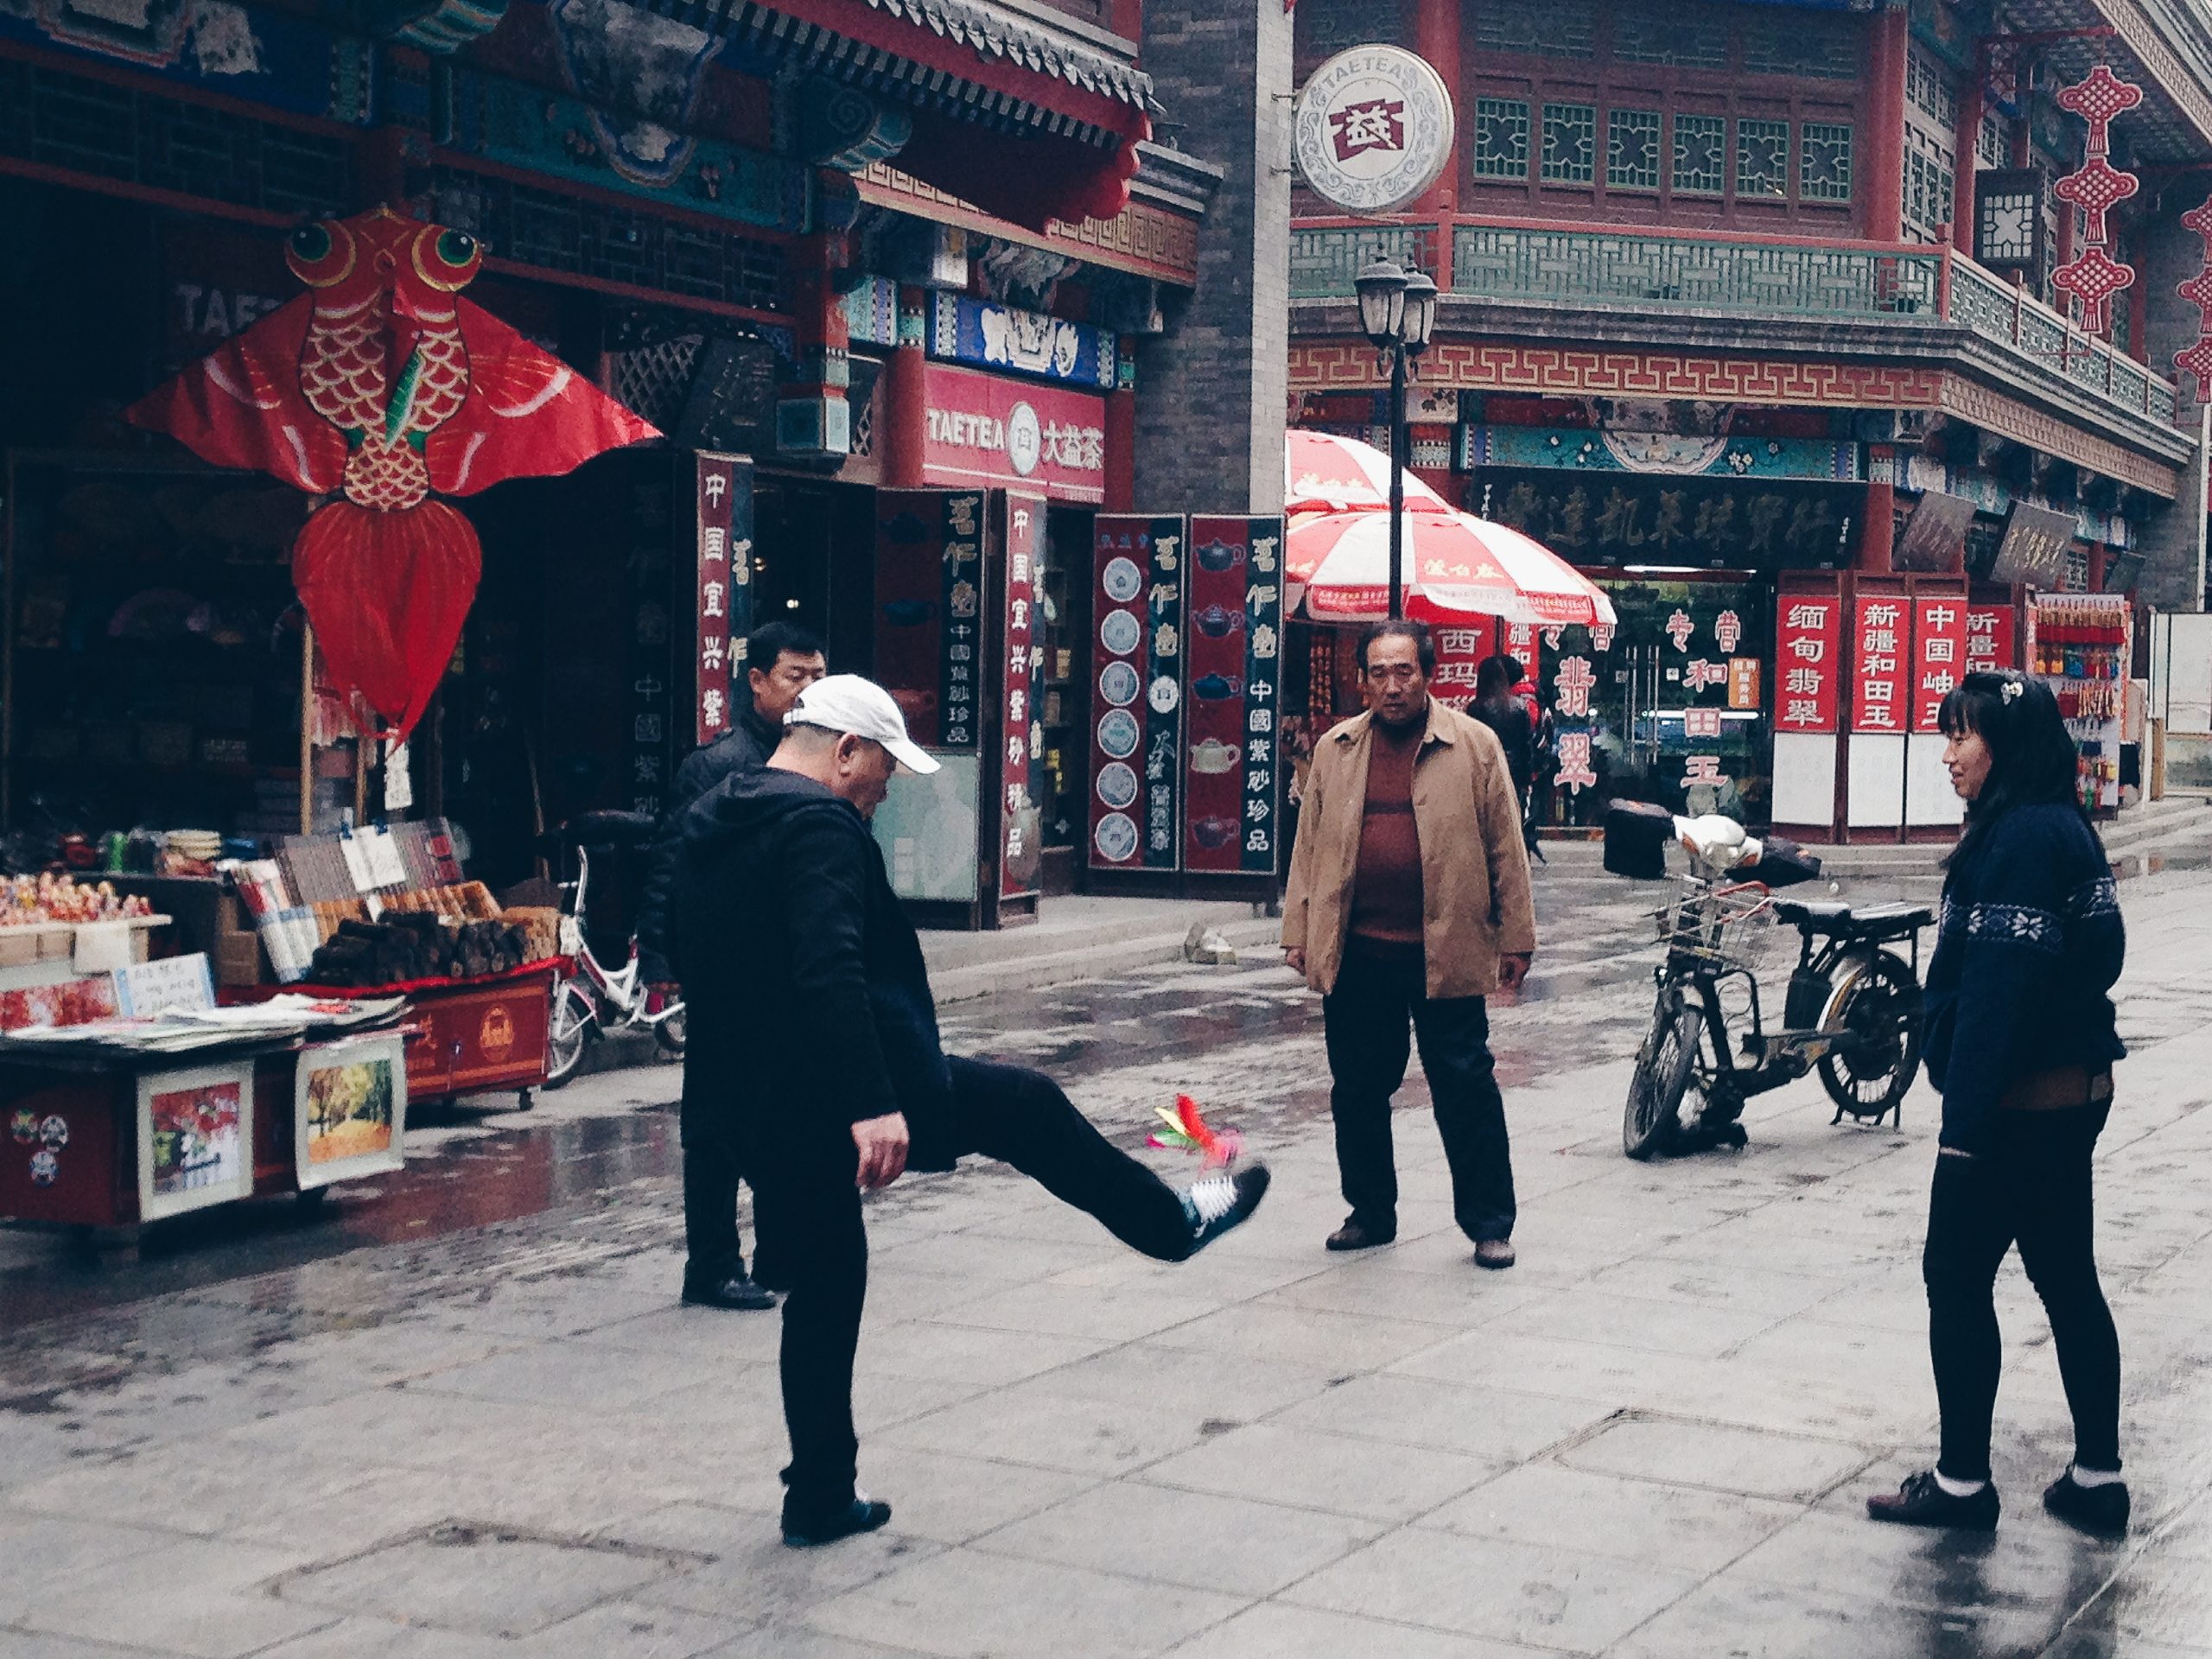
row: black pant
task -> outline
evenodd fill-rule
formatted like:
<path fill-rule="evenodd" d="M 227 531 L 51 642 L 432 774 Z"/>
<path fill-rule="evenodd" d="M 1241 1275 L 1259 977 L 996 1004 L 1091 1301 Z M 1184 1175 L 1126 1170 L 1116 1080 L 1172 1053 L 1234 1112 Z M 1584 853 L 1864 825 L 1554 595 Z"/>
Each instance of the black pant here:
<path fill-rule="evenodd" d="M 1343 1193 L 1358 1223 L 1372 1234 L 1395 1234 L 1397 1189 L 1390 1120 L 1391 1099 L 1403 1081 L 1411 1052 L 1408 1027 L 1418 1046 L 1452 1179 L 1455 1220 L 1476 1242 L 1510 1238 L 1516 1218 L 1508 1133 L 1487 1039 L 1487 1004 L 1482 996 L 1432 1000 L 1425 995 L 1424 964 L 1418 955 L 1402 961 L 1364 954 L 1351 941 L 1333 988 L 1324 1000 L 1325 1042 L 1333 1083 L 1331 1101 Z"/>
<path fill-rule="evenodd" d="M 1993 1414 L 2001 1367 L 2000 1334 L 1992 1297 L 1995 1275 L 2011 1245 L 2018 1243 L 2023 1265 L 2047 1310 L 2075 1428 L 2076 1460 L 2088 1468 L 2119 1468 L 2120 1353 L 2114 1325 L 2100 1287 L 2094 1255 L 2091 1154 L 2109 1109 L 2101 1103 L 2054 1111 L 2001 1112 L 1990 1150 L 1972 1158 L 1937 1157 L 1923 1266 L 1930 1312 L 1930 1346 L 1942 1416 L 1941 1472 L 1959 1481 L 1988 1478 Z"/>
<path fill-rule="evenodd" d="M 851 1408 L 852 1374 L 866 1292 L 868 1248 L 853 1141 L 841 1127 L 765 1135 L 747 1172 L 756 1192 L 756 1228 L 763 1249 L 776 1255 L 789 1289 L 783 1307 L 780 1378 L 793 1459 L 784 1475 L 793 1508 L 805 1514 L 835 1510 L 852 1500 L 857 1446 Z M 1141 1163 L 1109 1145 L 1046 1075 L 1019 1066 L 956 1058 L 950 1060 L 950 1145 L 957 1156 L 975 1153 L 1008 1163 L 1069 1204 L 1094 1216 L 1120 1240 L 1155 1260 L 1180 1261 L 1193 1247 L 1192 1230 L 1179 1195 Z"/>
<path fill-rule="evenodd" d="M 701 1112 L 682 1124 L 684 1222 L 687 1255 L 685 1283 L 703 1287 L 719 1285 L 744 1270 L 736 1210 L 741 1170 L 734 1126 L 725 1118 L 711 1121 Z"/>

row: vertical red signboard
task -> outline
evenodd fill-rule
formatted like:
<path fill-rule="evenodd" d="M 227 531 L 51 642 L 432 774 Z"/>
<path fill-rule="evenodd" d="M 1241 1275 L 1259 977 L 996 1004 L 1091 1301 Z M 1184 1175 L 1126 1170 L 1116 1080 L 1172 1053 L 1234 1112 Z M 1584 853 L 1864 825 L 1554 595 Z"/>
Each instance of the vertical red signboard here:
<path fill-rule="evenodd" d="M 2018 666 L 2014 607 L 2010 603 L 1992 605 L 1969 605 L 1967 608 L 1966 668 L 1971 671 L 2008 669 Z"/>
<path fill-rule="evenodd" d="M 1786 732 L 1834 733 L 1838 723 L 1838 692 L 1842 631 L 1840 599 L 1833 594 L 1816 595 L 1783 593 L 1780 597 L 1777 654 L 1777 729 Z"/>
<path fill-rule="evenodd" d="M 1433 630 L 1437 658 L 1436 670 L 1431 677 L 1432 692 L 1438 701 L 1463 710 L 1475 700 L 1480 662 L 1493 652 L 1494 619 L 1473 615 L 1438 625 Z"/>
<path fill-rule="evenodd" d="M 1541 683 L 1541 650 L 1538 641 L 1538 629 L 1535 624 L 1508 622 L 1499 626 L 1499 651 L 1516 658 L 1524 670 L 1529 684 L 1533 687 Z"/>
<path fill-rule="evenodd" d="M 1958 683 L 1965 671 L 1970 628 L 1965 599 L 1957 594 L 1937 596 L 1923 594 L 1916 597 L 1913 657 L 1912 731 L 1931 734 L 1940 730 L 1938 715 L 1944 696 Z"/>
<path fill-rule="evenodd" d="M 1185 670 L 1185 868 L 1210 872 L 1272 872 L 1277 866 L 1278 738 L 1282 613 L 1281 521 L 1279 518 L 1194 517 L 1190 523 Z M 1146 695 L 1173 702 L 1178 688 L 1155 679 Z"/>
<path fill-rule="evenodd" d="M 1046 504 L 1045 498 L 1009 493 L 1004 497 L 1005 599 L 1003 640 L 1001 897 L 1015 898 L 1038 893 L 1041 855 L 1044 751 L 1042 711 L 1038 704 L 1044 647 L 1039 643 L 1044 587 L 1041 563 Z"/>
<path fill-rule="evenodd" d="M 1098 650 L 1097 697 L 1090 747 L 1090 867 L 1173 870 L 1178 868 L 1182 709 L 1179 696 L 1153 693 L 1160 685 L 1179 689 L 1183 659 L 1185 525 L 1181 517 L 1101 515 L 1094 523 L 1093 594 Z M 1192 753 L 1193 769 L 1227 770 L 1239 760 L 1227 743 Z"/>
<path fill-rule="evenodd" d="M 695 744 L 704 747 L 728 731 L 734 719 L 730 702 L 739 642 L 750 630 L 749 608 L 751 564 L 749 463 L 741 458 L 702 453 L 696 457 L 696 527 Z"/>
<path fill-rule="evenodd" d="M 986 632 L 982 626 L 982 494 L 883 491 L 877 493 L 874 643 L 875 676 L 899 703 L 911 737 L 923 747 L 973 750 L 979 741 Z"/>
<path fill-rule="evenodd" d="M 1859 734 L 1904 733 L 1909 725 L 1907 715 L 1910 633 L 1907 601 L 1902 594 L 1861 594 L 1857 600 L 1853 632 L 1851 664 L 1855 680 L 1853 731 Z"/>

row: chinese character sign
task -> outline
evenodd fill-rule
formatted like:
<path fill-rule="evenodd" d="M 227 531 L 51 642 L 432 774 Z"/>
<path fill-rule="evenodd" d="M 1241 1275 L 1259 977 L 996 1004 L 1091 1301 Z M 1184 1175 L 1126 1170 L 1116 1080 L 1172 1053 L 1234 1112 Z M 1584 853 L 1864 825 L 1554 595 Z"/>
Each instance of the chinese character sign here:
<path fill-rule="evenodd" d="M 732 699 L 751 696 L 736 661 L 737 645 L 752 629 L 752 464 L 745 458 L 702 453 L 696 456 L 696 628 L 692 678 L 695 690 L 694 743 L 703 746 L 728 732 L 736 716 Z"/>
<path fill-rule="evenodd" d="M 1957 684 L 1966 671 L 1970 628 L 1967 606 L 1963 595 L 1930 596 L 1923 594 L 1915 598 L 1916 622 L 1913 657 L 1912 731 L 1927 734 L 1940 730 L 1938 716 L 1943 697 Z"/>
<path fill-rule="evenodd" d="M 1855 693 L 1853 731 L 1862 734 L 1903 733 L 1907 729 L 1910 628 L 1909 604 L 1903 595 L 1861 594 L 1855 607 L 1849 664 Z"/>
<path fill-rule="evenodd" d="M 1006 578 L 1002 655 L 1001 744 L 1003 751 L 1001 779 L 1001 897 L 1020 897 L 1038 892 L 1046 791 L 1042 700 L 1044 568 L 1046 503 L 1044 498 L 1008 493 L 1002 499 Z"/>
<path fill-rule="evenodd" d="M 1090 862 L 1092 868 L 1175 869 L 1179 861 L 1183 707 L 1179 697 L 1154 689 L 1180 685 L 1184 648 L 1185 527 L 1182 518 L 1102 515 L 1094 522 L 1093 609 L 1096 619 L 1093 724 L 1090 748 Z M 1224 772 L 1242 758 L 1223 743 L 1192 759 Z"/>
<path fill-rule="evenodd" d="M 1536 625 L 1529 623 L 1504 623 L 1499 629 L 1499 652 L 1512 657 L 1521 664 L 1531 688 L 1541 683 L 1541 654 Z"/>
<path fill-rule="evenodd" d="M 2011 604 L 1996 605 L 1969 605 L 1967 608 L 1966 666 L 1968 671 L 2000 670 L 2017 666 L 2015 613 Z"/>
<path fill-rule="evenodd" d="M 1785 593 L 1780 595 L 1776 665 L 1776 727 L 1782 732 L 1833 733 L 1837 729 L 1839 677 L 1842 631 L 1840 599 L 1834 594 L 1815 595 Z"/>
<path fill-rule="evenodd" d="M 981 697 L 992 656 L 983 612 L 984 497 L 979 493 L 882 492 L 877 495 L 874 644 L 875 675 L 900 704 L 911 738 L 924 747 L 974 750 L 982 740 Z"/>
<path fill-rule="evenodd" d="M 1195 871 L 1270 873 L 1277 868 L 1281 770 L 1277 731 L 1282 662 L 1282 522 L 1279 518 L 1195 518 L 1190 521 L 1185 667 L 1180 692 L 1189 699 L 1184 733 L 1184 868 Z M 1173 704 L 1179 690 L 1173 680 L 1155 677 L 1145 694 Z"/>
<path fill-rule="evenodd" d="M 1436 668 L 1431 677 L 1431 694 L 1440 702 L 1463 710 L 1471 704 L 1476 696 L 1480 662 L 1491 652 L 1495 623 L 1492 618 L 1470 615 L 1435 627 L 1433 631 L 1436 649 Z"/>

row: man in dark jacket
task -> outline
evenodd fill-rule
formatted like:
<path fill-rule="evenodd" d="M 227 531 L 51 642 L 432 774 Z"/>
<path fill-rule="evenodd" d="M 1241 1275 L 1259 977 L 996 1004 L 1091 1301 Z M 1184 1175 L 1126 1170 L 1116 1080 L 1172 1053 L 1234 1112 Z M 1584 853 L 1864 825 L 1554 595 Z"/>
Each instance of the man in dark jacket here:
<path fill-rule="evenodd" d="M 930 773 L 939 764 L 911 742 L 889 693 L 858 676 L 828 677 L 803 693 L 768 767 L 728 779 L 685 814 L 675 889 L 675 961 L 692 1009 L 684 1108 L 730 1113 L 756 1198 L 756 1225 L 785 1300 L 780 1365 L 791 1455 L 782 1522 L 787 1545 L 814 1545 L 882 1526 L 890 1509 L 857 1495 L 850 1384 L 866 1289 L 867 1245 L 861 1194 L 893 1182 L 906 1168 L 946 1170 L 971 1152 L 1006 1160 L 1150 1257 L 1180 1262 L 1250 1214 L 1268 1184 L 1264 1165 L 1208 1174 L 1180 1194 L 1103 1139 L 1041 1072 L 944 1055 L 919 940 L 893 891 L 868 823 L 898 766 Z"/>
<path fill-rule="evenodd" d="M 823 644 L 816 635 L 791 623 L 772 622 L 754 630 L 744 643 L 750 698 L 739 708 L 731 731 L 687 757 L 677 772 L 640 902 L 638 926 L 642 970 L 658 996 L 677 992 L 667 962 L 669 892 L 679 854 L 679 824 L 685 810 L 728 777 L 760 769 L 782 740 L 782 720 L 803 690 L 827 671 Z M 686 1112 L 682 1123 L 687 1259 L 682 1294 L 685 1302 L 736 1310 L 766 1310 L 775 1300 L 747 1274 L 735 1213 L 741 1173 L 725 1110 L 696 1116 Z"/>

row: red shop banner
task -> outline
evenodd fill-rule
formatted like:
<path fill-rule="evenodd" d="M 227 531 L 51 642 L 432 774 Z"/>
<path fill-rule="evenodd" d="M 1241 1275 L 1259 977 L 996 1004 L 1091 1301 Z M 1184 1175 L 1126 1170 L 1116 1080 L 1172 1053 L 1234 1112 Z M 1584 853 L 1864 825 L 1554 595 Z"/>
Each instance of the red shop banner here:
<path fill-rule="evenodd" d="M 2015 607 L 2008 604 L 1967 606 L 1966 668 L 1970 671 L 2018 667 Z"/>
<path fill-rule="evenodd" d="M 1431 678 L 1432 693 L 1439 702 L 1464 710 L 1476 700 L 1479 663 L 1493 652 L 1495 619 L 1484 616 L 1471 616 L 1433 628 L 1437 666 Z"/>
<path fill-rule="evenodd" d="M 750 629 L 737 626 L 737 586 L 749 582 L 751 543 L 746 539 L 741 550 L 733 550 L 733 512 L 738 469 L 750 467 L 741 458 L 702 453 L 696 457 L 696 524 L 695 746 L 706 746 L 728 731 L 733 722 L 734 646 Z"/>
<path fill-rule="evenodd" d="M 1180 516 L 1100 516 L 1094 524 L 1093 598 L 1096 625 L 1098 698 L 1090 747 L 1090 867 L 1173 870 L 1178 868 L 1182 709 L 1180 698 L 1154 689 L 1179 687 L 1184 626 L 1185 524 Z M 1228 745 L 1192 755 L 1192 766 L 1227 769 L 1236 759 Z"/>
<path fill-rule="evenodd" d="M 1194 872 L 1271 872 L 1277 867 L 1278 744 L 1282 613 L 1281 521 L 1279 518 L 1194 517 L 1190 522 L 1185 645 L 1185 864 Z M 1173 702 L 1176 687 L 1155 679 L 1147 696 Z"/>
<path fill-rule="evenodd" d="M 1777 728 L 1784 732 L 1832 733 L 1837 730 L 1842 604 L 1839 596 L 1783 593 L 1780 597 L 1777 654 Z"/>
<path fill-rule="evenodd" d="M 1003 497 L 1003 539 L 1006 563 L 1002 729 L 1001 896 L 1007 899 L 1039 893 L 1043 835 L 1042 813 L 1046 795 L 1042 710 L 1043 646 L 1039 643 L 1044 590 L 1042 563 L 1046 502 L 1042 497 L 1009 493 Z"/>
<path fill-rule="evenodd" d="M 1916 597 L 1913 662 L 1912 731 L 1924 734 L 1940 730 L 1938 715 L 1943 698 L 1959 682 L 1965 671 L 1969 633 L 1968 608 L 1962 594 L 1936 596 L 1923 594 Z"/>
<path fill-rule="evenodd" d="M 989 486 L 1041 491 L 1052 500 L 1096 504 L 1103 500 L 1105 402 L 1099 397 L 931 363 L 924 369 L 925 422 L 921 434 L 900 434 L 898 442 L 921 442 L 923 480 L 932 485 L 963 487 Z"/>
<path fill-rule="evenodd" d="M 1855 678 L 1853 731 L 1860 734 L 1901 733 L 1906 731 L 1910 641 L 1908 602 L 1902 594 L 1862 594 L 1857 600 L 1852 638 L 1851 662 Z"/>
<path fill-rule="evenodd" d="M 1541 683 L 1541 657 L 1537 626 L 1531 623 L 1503 623 L 1499 629 L 1499 651 L 1516 658 L 1521 664 L 1531 688 Z"/>

